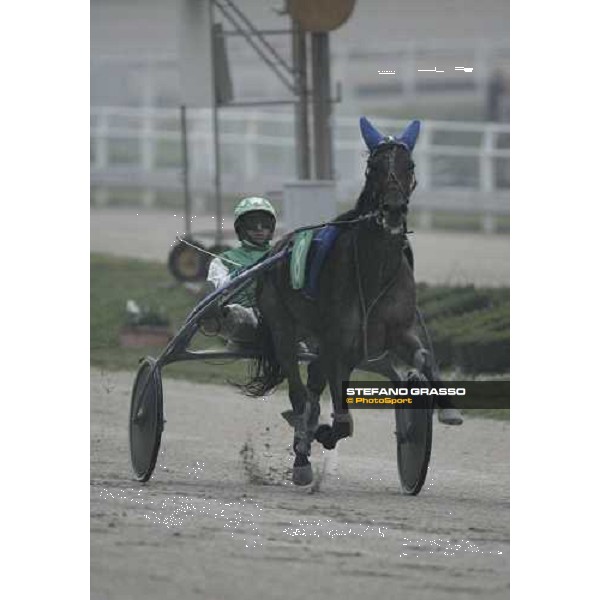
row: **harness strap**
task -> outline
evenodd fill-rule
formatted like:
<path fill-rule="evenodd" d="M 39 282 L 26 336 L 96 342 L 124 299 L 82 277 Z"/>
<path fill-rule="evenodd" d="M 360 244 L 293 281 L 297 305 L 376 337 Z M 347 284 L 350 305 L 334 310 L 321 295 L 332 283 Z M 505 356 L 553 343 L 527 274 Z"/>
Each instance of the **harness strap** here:
<path fill-rule="evenodd" d="M 361 325 L 363 346 L 363 360 L 367 362 L 372 362 L 380 359 L 382 355 L 369 359 L 368 356 L 368 318 L 370 313 L 377 303 L 393 285 L 396 280 L 396 273 L 393 273 L 390 279 L 367 308 L 362 285 L 362 279 L 360 275 L 360 269 L 356 236 L 353 236 L 353 253 L 355 265 L 355 270 L 359 295 L 359 300 L 361 308 L 361 313 L 362 321 Z"/>

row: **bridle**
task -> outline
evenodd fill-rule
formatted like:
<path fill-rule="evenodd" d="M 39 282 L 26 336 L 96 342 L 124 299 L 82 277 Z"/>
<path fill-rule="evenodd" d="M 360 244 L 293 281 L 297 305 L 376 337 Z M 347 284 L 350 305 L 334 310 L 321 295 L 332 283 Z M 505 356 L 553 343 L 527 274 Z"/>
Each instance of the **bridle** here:
<path fill-rule="evenodd" d="M 396 141 L 393 137 L 389 136 L 384 138 L 383 142 L 373 149 L 369 155 L 365 177 L 369 177 L 373 161 L 377 154 L 391 145 L 391 151 L 387 156 L 387 176 L 383 184 L 383 191 L 390 189 L 395 189 L 404 205 L 408 206 L 410 197 L 417 185 L 417 181 L 414 175 L 414 165 L 412 165 L 413 175 L 409 190 L 407 189 L 399 179 L 395 172 L 395 165 L 396 153 L 399 146 L 408 149 L 403 143 Z M 383 203 L 384 193 L 379 189 L 374 188 L 372 191 L 371 200 L 375 201 L 376 195 L 381 196 L 374 211 L 375 215 L 375 222 L 379 227 L 384 227 L 384 216 L 385 208 Z M 404 215 L 402 223 L 404 234 L 406 233 L 406 219 Z"/>

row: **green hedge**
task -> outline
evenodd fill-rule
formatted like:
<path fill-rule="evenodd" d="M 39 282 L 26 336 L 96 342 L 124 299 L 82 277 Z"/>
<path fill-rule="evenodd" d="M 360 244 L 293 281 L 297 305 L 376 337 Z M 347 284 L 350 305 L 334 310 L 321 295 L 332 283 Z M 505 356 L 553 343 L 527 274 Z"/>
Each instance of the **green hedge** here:
<path fill-rule="evenodd" d="M 457 287 L 445 287 L 420 285 L 418 291 L 418 302 L 433 343 L 436 359 L 442 368 L 459 368 L 467 373 L 494 372 L 508 372 L 510 352 L 509 347 L 510 320 L 509 309 L 509 288 L 477 288 L 473 286 Z"/>
<path fill-rule="evenodd" d="M 97 255 L 91 256 L 91 363 L 102 368 L 135 370 L 139 358 L 147 354 L 156 356 L 161 348 L 128 349 L 119 346 L 119 331 L 127 321 L 125 306 L 128 299 L 133 299 L 144 309 L 158 311 L 168 316 L 174 331 L 178 328 L 197 300 L 174 282 L 165 265 L 136 260 Z M 466 373 L 506 373 L 509 369 L 509 290 L 505 288 L 444 287 L 420 285 L 418 289 L 418 302 L 432 339 L 436 357 L 442 368 L 459 368 Z M 222 381 L 224 377 L 238 381 L 244 379 L 247 365 L 240 363 L 225 366 L 211 362 L 201 367 L 197 364 L 181 363 L 168 366 L 169 374 L 200 381 Z M 220 341 L 197 336 L 193 346 L 199 348 L 219 346 Z"/>

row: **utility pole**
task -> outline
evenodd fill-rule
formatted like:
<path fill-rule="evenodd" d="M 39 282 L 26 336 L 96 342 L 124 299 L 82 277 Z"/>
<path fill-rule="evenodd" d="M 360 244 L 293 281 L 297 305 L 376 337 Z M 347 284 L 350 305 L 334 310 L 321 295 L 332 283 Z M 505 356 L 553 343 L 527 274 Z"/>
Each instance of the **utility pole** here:
<path fill-rule="evenodd" d="M 313 95 L 312 99 L 313 113 L 313 134 L 315 166 L 315 180 L 334 180 L 334 174 L 331 122 L 330 73 L 329 38 L 328 32 L 311 33 L 312 75 L 312 84 Z"/>
<path fill-rule="evenodd" d="M 297 99 L 295 105 L 295 130 L 296 164 L 297 176 L 299 180 L 306 180 L 311 178 L 308 102 L 307 77 L 306 66 L 307 68 L 306 34 L 296 22 L 291 19 L 292 29 L 292 51 L 293 67 L 295 74 L 295 94 Z"/>
<path fill-rule="evenodd" d="M 216 52 L 215 25 L 214 4 L 213 0 L 209 0 L 209 19 L 210 27 L 211 47 L 212 103 L 214 158 L 214 180 L 216 215 L 215 245 L 220 246 L 223 240 L 222 199 L 221 186 L 221 169 L 219 135 L 219 113 L 218 78 L 216 62 L 215 60 Z"/>

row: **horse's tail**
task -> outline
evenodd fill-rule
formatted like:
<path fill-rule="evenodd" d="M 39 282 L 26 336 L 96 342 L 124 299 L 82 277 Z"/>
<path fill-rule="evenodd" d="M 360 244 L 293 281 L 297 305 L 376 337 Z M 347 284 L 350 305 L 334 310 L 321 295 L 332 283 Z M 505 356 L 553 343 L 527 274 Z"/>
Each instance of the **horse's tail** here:
<path fill-rule="evenodd" d="M 247 395 L 253 397 L 261 397 L 273 391 L 275 387 L 285 380 L 285 375 L 282 367 L 277 359 L 271 330 L 260 314 L 258 320 L 258 347 L 260 350 L 260 357 L 249 361 L 249 381 L 239 386 L 242 391 Z"/>

